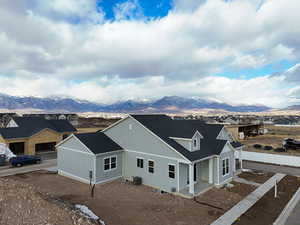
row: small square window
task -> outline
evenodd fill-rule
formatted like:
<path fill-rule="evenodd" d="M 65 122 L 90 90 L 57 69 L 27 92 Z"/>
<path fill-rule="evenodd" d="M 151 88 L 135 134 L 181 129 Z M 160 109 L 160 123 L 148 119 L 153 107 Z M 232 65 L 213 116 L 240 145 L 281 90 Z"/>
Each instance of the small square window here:
<path fill-rule="evenodd" d="M 225 176 L 229 174 L 229 158 L 225 158 L 227 159 L 223 159 L 222 162 L 222 175 Z"/>
<path fill-rule="evenodd" d="M 139 158 L 137 158 L 137 167 L 139 168 L 143 168 L 143 159 Z"/>
<path fill-rule="evenodd" d="M 170 178 L 174 179 L 175 177 L 175 166 L 174 165 L 170 165 L 168 166 L 169 172 L 169 178 Z"/>
<path fill-rule="evenodd" d="M 150 160 L 148 162 L 148 172 L 150 173 L 154 173 L 154 161 Z"/>
<path fill-rule="evenodd" d="M 117 160 L 116 156 L 112 156 L 112 157 L 105 158 L 104 161 L 104 171 L 112 170 L 113 169 L 117 168 Z"/>

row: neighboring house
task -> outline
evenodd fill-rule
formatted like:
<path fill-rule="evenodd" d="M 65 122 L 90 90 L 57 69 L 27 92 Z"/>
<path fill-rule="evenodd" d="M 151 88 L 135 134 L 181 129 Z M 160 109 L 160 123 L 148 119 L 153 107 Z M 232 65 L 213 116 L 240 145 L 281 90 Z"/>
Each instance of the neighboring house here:
<path fill-rule="evenodd" d="M 165 115 L 131 115 L 115 123 L 101 132 L 72 135 L 57 145 L 58 157 L 58 173 L 85 182 L 100 183 L 121 177 L 131 181 L 135 176 L 143 178 L 141 183 L 168 192 L 174 192 L 188 196 L 193 196 L 214 185 L 222 185 L 231 180 L 236 170 L 235 165 L 234 147 L 230 144 L 233 140 L 223 125 L 208 124 L 195 120 L 174 120 Z"/>
<path fill-rule="evenodd" d="M 63 139 L 77 131 L 67 120 L 47 120 L 43 118 L 39 117 L 13 117 L 8 123 L 7 128 L 0 128 L 0 143 L 5 143 L 10 149 L 13 153 L 18 154 L 28 154 L 33 155 L 40 152 L 51 151 L 55 151 L 55 145 Z"/>
<path fill-rule="evenodd" d="M 48 120 L 68 120 L 73 126 L 77 126 L 78 125 L 78 121 L 79 117 L 77 114 L 71 113 L 52 113 L 48 114 L 44 113 L 46 114 L 23 114 L 23 117 L 40 117 L 44 118 Z"/>

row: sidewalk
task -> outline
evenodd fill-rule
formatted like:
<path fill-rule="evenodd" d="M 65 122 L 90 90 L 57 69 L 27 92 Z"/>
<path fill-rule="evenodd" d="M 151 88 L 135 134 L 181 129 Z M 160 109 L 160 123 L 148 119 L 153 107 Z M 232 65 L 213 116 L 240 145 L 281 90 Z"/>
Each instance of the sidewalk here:
<path fill-rule="evenodd" d="M 211 225 L 229 225 L 233 224 L 236 220 L 250 208 L 260 199 L 275 185 L 275 181 L 279 182 L 279 181 L 285 177 L 285 174 L 281 174 L 277 173 L 267 181 L 256 189 L 256 190 L 249 194 L 246 198 L 241 201 L 228 211 L 222 216 L 212 223 Z"/>

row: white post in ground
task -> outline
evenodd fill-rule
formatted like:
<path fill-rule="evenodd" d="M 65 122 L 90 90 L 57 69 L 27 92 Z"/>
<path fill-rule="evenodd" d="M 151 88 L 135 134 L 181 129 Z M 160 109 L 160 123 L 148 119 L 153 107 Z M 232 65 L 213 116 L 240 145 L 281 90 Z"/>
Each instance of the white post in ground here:
<path fill-rule="evenodd" d="M 193 195 L 194 195 L 194 164 L 192 163 L 190 164 L 189 165 L 189 193 Z"/>
<path fill-rule="evenodd" d="M 275 198 L 277 198 L 277 178 L 275 181 L 274 195 Z"/>
<path fill-rule="evenodd" d="M 209 161 L 209 183 L 212 184 L 213 182 L 213 164 L 214 158 L 210 158 Z"/>

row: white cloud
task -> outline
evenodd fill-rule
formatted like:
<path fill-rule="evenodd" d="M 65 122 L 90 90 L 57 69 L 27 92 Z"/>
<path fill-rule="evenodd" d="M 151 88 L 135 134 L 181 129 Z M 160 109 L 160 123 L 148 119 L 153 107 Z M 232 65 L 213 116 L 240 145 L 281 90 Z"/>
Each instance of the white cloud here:
<path fill-rule="evenodd" d="M 103 12 L 97 8 L 96 0 L 58 0 L 46 1 L 30 0 L 18 1 L 2 0 L 0 11 L 0 70 L 1 80 L 7 85 L 0 87 L 0 92 L 22 95 L 40 95 L 67 94 L 75 97 L 104 102 L 115 101 L 119 99 L 139 97 L 156 97 L 172 94 L 211 97 L 232 102 L 263 103 L 276 106 L 285 103 L 288 96 L 280 91 L 282 83 L 277 80 L 282 78 L 284 82 L 299 82 L 299 71 L 294 75 L 270 76 L 252 79 L 232 79 L 212 76 L 221 72 L 224 68 L 245 69 L 258 68 L 284 59 L 300 61 L 300 27 L 295 25 L 300 18 L 299 12 L 300 2 L 296 0 L 279 0 L 255 1 L 235 0 L 226 2 L 221 0 L 197 1 L 175 0 L 175 9 L 163 18 L 152 20 L 144 20 L 141 9 L 136 0 L 130 0 L 115 7 L 116 21 L 105 21 Z M 261 91 L 253 91 L 248 96 L 244 93 L 252 88 L 256 87 Z"/>
<path fill-rule="evenodd" d="M 116 20 L 133 19 L 144 19 L 143 10 L 139 4 L 138 0 L 129 0 L 123 3 L 118 3 L 113 9 Z"/>

